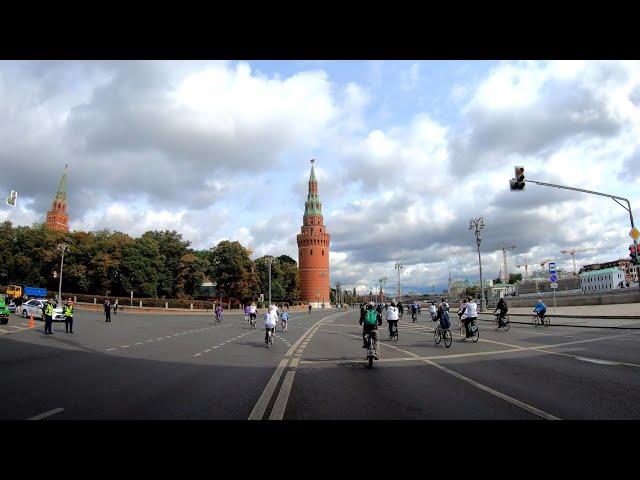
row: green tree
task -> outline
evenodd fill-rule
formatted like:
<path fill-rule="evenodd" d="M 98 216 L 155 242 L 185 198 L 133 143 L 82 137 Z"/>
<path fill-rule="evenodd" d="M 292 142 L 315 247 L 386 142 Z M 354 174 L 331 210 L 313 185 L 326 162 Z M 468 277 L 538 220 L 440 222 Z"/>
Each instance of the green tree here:
<path fill-rule="evenodd" d="M 501 278 L 499 277 L 493 280 L 494 285 L 497 284 L 501 284 L 502 282 Z"/>
<path fill-rule="evenodd" d="M 179 273 L 181 260 L 184 255 L 191 252 L 189 248 L 190 242 L 182 240 L 182 234 L 175 231 L 166 231 L 148 231 L 143 236 L 151 237 L 158 243 L 159 251 L 162 258 L 162 263 L 158 273 L 158 295 L 172 297 L 177 296 L 176 284 Z M 179 292 L 183 294 L 186 292 Z"/>
<path fill-rule="evenodd" d="M 132 244 L 125 247 L 123 251 L 120 273 L 120 278 L 126 291 L 133 290 L 135 295 L 153 297 L 157 297 L 157 291 L 159 272 L 162 263 L 157 242 L 151 236 L 143 237 L 134 240 Z"/>
<path fill-rule="evenodd" d="M 240 300 L 251 295 L 253 289 L 255 289 L 255 284 L 252 271 L 253 264 L 246 249 L 237 241 L 231 242 L 226 240 L 219 243 L 216 247 L 211 250 L 209 276 L 215 282 L 216 288 L 222 295 Z"/>
<path fill-rule="evenodd" d="M 521 273 L 516 273 L 518 274 L 509 274 L 509 283 L 512 284 L 513 284 L 519 281 L 522 281 L 522 277 L 523 278 Z"/>
<path fill-rule="evenodd" d="M 186 296 L 193 298 L 199 288 L 205 280 L 207 270 L 209 269 L 209 264 L 207 260 L 194 253 L 185 253 L 180 259 L 178 265 L 178 273 L 175 286 L 178 298 L 182 298 Z"/>

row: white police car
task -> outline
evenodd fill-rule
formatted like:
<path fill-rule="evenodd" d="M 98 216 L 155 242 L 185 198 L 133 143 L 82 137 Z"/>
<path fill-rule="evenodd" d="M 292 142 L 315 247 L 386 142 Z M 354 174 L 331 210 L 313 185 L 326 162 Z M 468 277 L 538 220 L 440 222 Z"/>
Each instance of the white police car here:
<path fill-rule="evenodd" d="M 43 312 L 44 306 L 47 302 L 47 299 L 32 299 L 20 305 L 20 313 L 23 318 L 29 318 L 32 314 L 34 318 L 38 318 L 43 319 Z M 64 321 L 65 319 L 62 307 L 57 306 L 54 301 L 54 312 L 52 316 L 52 321 Z"/>

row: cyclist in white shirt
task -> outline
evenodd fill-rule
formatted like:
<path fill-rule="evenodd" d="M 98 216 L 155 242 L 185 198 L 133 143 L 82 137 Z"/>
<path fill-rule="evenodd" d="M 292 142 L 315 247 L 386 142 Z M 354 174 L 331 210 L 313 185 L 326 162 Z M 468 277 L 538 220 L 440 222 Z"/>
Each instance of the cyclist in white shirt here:
<path fill-rule="evenodd" d="M 475 301 L 469 297 L 467 297 L 466 302 L 466 317 L 464 321 L 466 332 L 466 338 L 470 338 L 472 336 L 468 326 L 473 322 L 474 324 L 477 317 L 477 305 Z"/>
<path fill-rule="evenodd" d="M 277 315 L 272 309 L 268 309 L 264 316 L 265 336 L 265 343 L 268 341 L 270 331 L 273 336 L 275 333 L 275 329 L 277 322 Z"/>
<path fill-rule="evenodd" d="M 387 307 L 386 318 L 389 325 L 389 339 L 393 338 L 394 326 L 397 331 L 397 326 L 399 318 L 399 312 L 396 306 L 395 300 L 392 300 L 391 304 Z"/>
<path fill-rule="evenodd" d="M 430 307 L 429 310 L 430 315 L 432 320 L 435 318 L 437 314 L 437 310 L 434 302 L 432 302 Z"/>

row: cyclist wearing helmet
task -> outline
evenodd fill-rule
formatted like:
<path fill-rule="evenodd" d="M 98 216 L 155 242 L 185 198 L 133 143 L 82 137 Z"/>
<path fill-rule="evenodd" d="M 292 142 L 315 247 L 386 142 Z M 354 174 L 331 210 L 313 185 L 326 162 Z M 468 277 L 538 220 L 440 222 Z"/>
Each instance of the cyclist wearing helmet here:
<path fill-rule="evenodd" d="M 374 347 L 376 354 L 376 360 L 378 357 L 378 339 L 377 332 L 378 326 L 382 326 L 382 315 L 378 313 L 373 302 L 369 302 L 363 312 L 365 314 L 360 316 L 359 324 L 363 326 L 363 330 L 362 334 L 363 340 L 363 348 L 367 348 L 366 335 L 370 333 L 374 343 Z"/>
<path fill-rule="evenodd" d="M 389 339 L 393 338 L 394 326 L 397 331 L 397 326 L 399 318 L 399 313 L 394 300 L 393 299 L 386 313 L 386 318 L 389 325 Z"/>

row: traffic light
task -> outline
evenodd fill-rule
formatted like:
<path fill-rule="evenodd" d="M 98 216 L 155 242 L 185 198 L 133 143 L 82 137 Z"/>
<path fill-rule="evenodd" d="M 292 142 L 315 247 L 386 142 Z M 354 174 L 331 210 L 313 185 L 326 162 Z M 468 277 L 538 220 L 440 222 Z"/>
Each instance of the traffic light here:
<path fill-rule="evenodd" d="M 515 177 L 510 180 L 510 187 L 511 191 L 520 191 L 524 190 L 525 186 L 525 182 L 524 167 L 520 166 L 514 166 L 515 173 Z"/>
<path fill-rule="evenodd" d="M 630 254 L 629 255 L 631 259 L 633 264 L 636 265 L 640 264 L 640 261 L 638 249 L 638 245 L 634 244 L 633 244 L 629 246 L 629 250 Z"/>
<path fill-rule="evenodd" d="M 53 272 L 53 277 L 54 279 L 57 278 L 57 272 L 55 269 Z"/>

